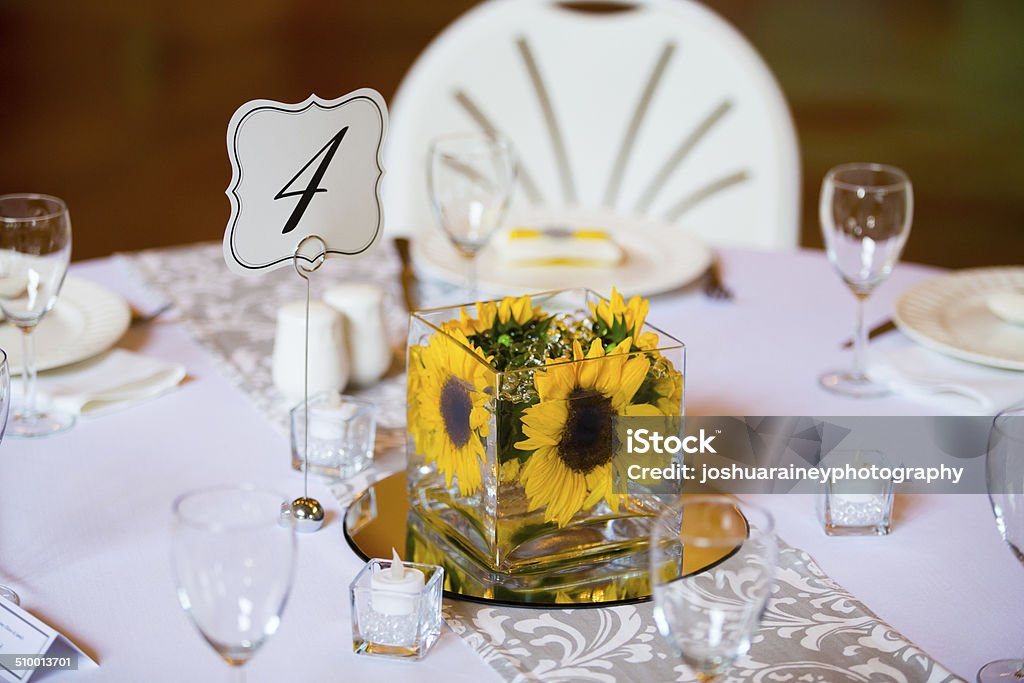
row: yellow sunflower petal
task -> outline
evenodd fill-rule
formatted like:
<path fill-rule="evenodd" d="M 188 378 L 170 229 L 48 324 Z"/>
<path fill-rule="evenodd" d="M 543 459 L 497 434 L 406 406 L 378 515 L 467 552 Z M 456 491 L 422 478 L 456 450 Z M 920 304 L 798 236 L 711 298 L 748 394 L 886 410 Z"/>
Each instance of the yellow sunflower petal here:
<path fill-rule="evenodd" d="M 627 304 L 626 319 L 631 334 L 638 336 L 647 316 L 649 308 L 649 301 L 639 296 L 633 296 Z"/>
<path fill-rule="evenodd" d="M 543 447 L 557 446 L 559 441 L 558 436 L 546 430 L 540 430 L 524 424 L 523 429 L 523 433 L 526 438 L 514 444 L 516 448 L 527 451 L 539 449 Z"/>
<path fill-rule="evenodd" d="M 513 318 L 517 324 L 522 325 L 531 319 L 533 314 L 531 301 L 529 296 L 522 296 L 512 302 L 511 309 Z"/>
<path fill-rule="evenodd" d="M 620 383 L 613 400 L 623 406 L 631 401 L 645 380 L 651 364 L 645 355 L 637 355 L 625 362 L 622 367 Z"/>
<path fill-rule="evenodd" d="M 534 384 L 541 402 L 551 402 L 566 399 L 576 384 L 576 372 L 572 364 L 564 363 L 536 371 L 534 378 Z"/>
<path fill-rule="evenodd" d="M 583 504 L 583 509 L 589 509 L 595 505 L 603 499 L 605 492 L 600 486 L 596 486 L 590 490 Z"/>
<path fill-rule="evenodd" d="M 520 460 L 514 458 L 500 465 L 500 481 L 503 483 L 508 483 L 514 481 L 518 478 L 520 467 Z"/>
<path fill-rule="evenodd" d="M 584 389 L 592 389 L 597 387 L 599 377 L 602 372 L 607 369 L 606 363 L 595 360 L 604 357 L 604 349 L 600 339 L 594 339 L 585 357 L 585 361 L 579 364 L 579 386 Z"/>
<path fill-rule="evenodd" d="M 583 352 L 582 347 L 578 340 L 574 339 L 573 341 L 572 348 L 573 351 L 572 360 L 577 361 L 582 360 L 585 356 Z"/>
<path fill-rule="evenodd" d="M 561 527 L 566 526 L 574 515 L 582 508 L 586 495 L 586 485 L 583 475 L 567 468 L 561 473 L 562 485 L 553 502 L 549 504 L 545 514 L 546 521 L 554 521 Z"/>
<path fill-rule="evenodd" d="M 560 471 L 551 467 L 552 453 L 546 450 L 537 452 L 527 460 L 520 472 L 520 479 L 528 500 L 527 510 L 532 512 L 549 503 L 560 484 Z"/>
<path fill-rule="evenodd" d="M 657 334 L 652 332 L 643 332 L 636 338 L 636 345 L 639 349 L 648 351 L 657 349 L 659 342 L 659 338 Z"/>

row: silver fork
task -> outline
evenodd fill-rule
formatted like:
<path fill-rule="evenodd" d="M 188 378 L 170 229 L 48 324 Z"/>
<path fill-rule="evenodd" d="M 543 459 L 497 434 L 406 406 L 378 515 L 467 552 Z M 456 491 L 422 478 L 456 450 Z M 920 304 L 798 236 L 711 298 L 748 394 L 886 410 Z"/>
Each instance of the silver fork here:
<path fill-rule="evenodd" d="M 733 293 L 725 284 L 721 276 L 720 269 L 720 263 L 718 257 L 713 257 L 708 270 L 708 274 L 703 289 L 703 293 L 709 298 L 715 300 L 731 300 L 733 297 Z"/>
<path fill-rule="evenodd" d="M 143 313 L 133 308 L 130 322 L 130 326 L 135 327 L 146 325 L 154 321 L 173 307 L 172 302 L 168 302 L 148 313 Z"/>

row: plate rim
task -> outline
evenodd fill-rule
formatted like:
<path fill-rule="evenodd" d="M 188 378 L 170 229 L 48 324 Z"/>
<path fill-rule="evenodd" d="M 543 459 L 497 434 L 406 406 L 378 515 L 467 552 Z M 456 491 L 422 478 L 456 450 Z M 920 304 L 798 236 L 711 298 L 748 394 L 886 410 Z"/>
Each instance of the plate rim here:
<path fill-rule="evenodd" d="M 522 217 L 518 222 L 537 222 L 546 213 L 551 216 L 550 222 L 578 222 L 582 220 L 574 216 L 574 211 L 587 217 L 587 220 L 596 220 L 601 216 L 608 216 L 608 222 L 617 222 L 620 229 L 609 229 L 610 233 L 624 232 L 621 227 L 628 225 L 652 224 L 666 231 L 670 230 L 680 238 L 687 240 L 686 250 L 695 254 L 693 272 L 670 269 L 671 277 L 666 277 L 661 284 L 638 289 L 617 287 L 627 296 L 639 294 L 648 297 L 673 291 L 691 284 L 699 279 L 711 265 L 714 255 L 711 246 L 701 238 L 681 225 L 667 222 L 657 217 L 618 212 L 607 208 L 588 209 L 570 208 L 552 208 L 546 211 L 536 210 Z M 434 230 L 438 239 L 446 239 L 436 225 L 416 232 L 412 241 L 412 255 L 414 265 L 430 276 L 441 280 L 448 284 L 458 284 L 464 277 L 430 257 L 423 243 L 432 237 L 427 231 Z M 518 289 L 529 293 L 550 290 L 551 287 L 528 287 L 503 285 L 478 275 L 478 287 L 488 295 Z M 494 234 L 490 243 L 503 231 L 511 227 L 508 222 Z M 587 284 L 591 289 L 598 289 L 592 284 Z"/>
<path fill-rule="evenodd" d="M 69 287 L 76 290 L 90 290 L 94 293 L 99 292 L 110 303 L 112 313 L 116 304 L 116 324 L 111 324 L 109 333 L 100 338 L 108 341 L 98 342 L 82 347 L 82 351 L 63 354 L 61 358 L 47 362 L 39 362 L 37 350 L 37 373 L 64 368 L 97 356 L 115 346 L 129 328 L 131 319 L 131 310 L 128 301 L 122 296 L 108 287 L 87 278 L 68 273 L 62 285 L 61 294 L 65 294 Z M 9 363 L 9 372 L 12 378 L 24 374 L 20 362 L 18 363 Z M 61 304 L 60 294 L 55 307 Z"/>
<path fill-rule="evenodd" d="M 1024 360 L 1017 361 L 968 350 L 937 339 L 914 327 L 904 316 L 903 310 L 911 298 L 920 295 L 923 291 L 950 280 L 966 280 L 999 272 L 1015 272 L 1024 278 L 1024 266 L 1010 266 L 987 266 L 957 270 L 939 275 L 914 284 L 902 293 L 893 306 L 893 320 L 899 330 L 915 342 L 951 357 L 990 367 L 1016 371 L 1024 371 Z"/>

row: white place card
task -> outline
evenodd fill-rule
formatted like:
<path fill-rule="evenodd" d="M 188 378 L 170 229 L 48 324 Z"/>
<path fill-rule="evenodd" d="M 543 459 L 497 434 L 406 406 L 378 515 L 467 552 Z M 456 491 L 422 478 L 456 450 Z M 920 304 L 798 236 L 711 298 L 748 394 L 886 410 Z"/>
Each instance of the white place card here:
<path fill-rule="evenodd" d="M 227 131 L 227 145 L 233 173 L 227 192 L 232 208 L 223 243 L 225 262 L 236 273 L 252 273 L 291 265 L 297 245 L 307 236 L 321 237 L 328 254 L 356 256 L 368 250 L 379 237 L 384 223 L 379 187 L 383 175 L 382 150 L 388 122 L 387 108 L 382 96 L 373 89 L 361 89 L 329 101 L 313 95 L 297 105 L 257 99 L 241 106 L 232 117 Z M 303 260 L 312 261 L 322 253 L 320 247 L 312 255 L 302 254 Z"/>
<path fill-rule="evenodd" d="M 8 683 L 25 683 L 31 679 L 41 680 L 54 673 L 82 669 L 95 669 L 98 665 L 67 638 L 14 603 L 0 598 L 0 681 Z"/>

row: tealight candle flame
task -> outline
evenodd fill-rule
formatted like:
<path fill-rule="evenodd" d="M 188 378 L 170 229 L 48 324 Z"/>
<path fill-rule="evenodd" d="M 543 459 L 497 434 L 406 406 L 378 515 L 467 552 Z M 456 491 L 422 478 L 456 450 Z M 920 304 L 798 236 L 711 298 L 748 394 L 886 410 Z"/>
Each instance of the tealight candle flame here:
<path fill-rule="evenodd" d="M 390 570 L 392 580 L 400 581 L 404 578 L 405 572 L 404 565 L 398 554 L 396 549 L 393 546 L 392 551 L 393 555 Z"/>

